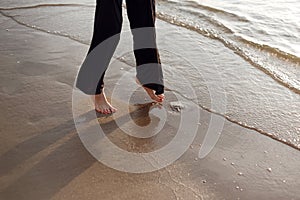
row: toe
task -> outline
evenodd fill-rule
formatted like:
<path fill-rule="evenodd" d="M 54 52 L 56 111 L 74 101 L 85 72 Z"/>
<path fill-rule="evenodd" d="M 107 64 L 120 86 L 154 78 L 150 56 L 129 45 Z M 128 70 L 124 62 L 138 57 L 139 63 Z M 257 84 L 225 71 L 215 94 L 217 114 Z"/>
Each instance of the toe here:
<path fill-rule="evenodd" d="M 101 113 L 99 114 L 103 114 L 103 111 L 101 109 L 97 108 L 95 108 L 96 112 Z"/>
<path fill-rule="evenodd" d="M 105 114 L 109 114 L 110 113 L 109 109 L 103 109 L 105 110 Z"/>
<path fill-rule="evenodd" d="M 164 101 L 165 97 L 163 94 L 161 94 L 159 95 L 156 96 L 161 100 L 159 101 Z"/>
<path fill-rule="evenodd" d="M 104 109 L 102 109 L 101 112 L 102 114 L 106 114 L 106 110 Z"/>
<path fill-rule="evenodd" d="M 164 99 L 162 96 L 156 95 L 155 96 L 154 92 L 152 92 L 151 95 L 150 95 L 152 99 L 158 102 L 162 102 Z"/>
<path fill-rule="evenodd" d="M 163 94 L 156 95 L 160 98 L 163 99 L 165 97 L 164 94 Z"/>
<path fill-rule="evenodd" d="M 111 114 L 112 112 L 110 108 L 107 109 L 107 114 Z"/>
<path fill-rule="evenodd" d="M 162 100 L 155 95 L 153 94 L 151 95 L 150 95 L 153 100 L 160 102 Z"/>

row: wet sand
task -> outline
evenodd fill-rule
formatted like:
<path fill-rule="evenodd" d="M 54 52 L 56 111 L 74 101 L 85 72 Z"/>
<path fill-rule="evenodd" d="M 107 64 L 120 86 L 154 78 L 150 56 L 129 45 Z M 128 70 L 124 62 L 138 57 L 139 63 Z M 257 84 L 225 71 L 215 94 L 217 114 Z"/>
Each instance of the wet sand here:
<path fill-rule="evenodd" d="M 1 88 L 0 92 L 1 104 L 1 126 L 0 135 L 1 139 L 0 154 L 0 199 L 6 200 L 11 199 L 130 199 L 278 199 L 299 199 L 300 194 L 299 189 L 300 181 L 299 176 L 300 156 L 299 151 L 262 134 L 227 121 L 217 144 L 211 153 L 203 159 L 197 159 L 199 149 L 209 124 L 212 113 L 199 108 L 201 119 L 197 136 L 189 149 L 181 158 L 171 165 L 158 171 L 144 174 L 135 174 L 116 171 L 104 165 L 91 156 L 82 144 L 76 131 L 73 120 L 71 103 L 73 85 L 77 71 L 84 57 L 88 47 L 67 38 L 51 35 L 23 26 L 2 15 L 0 19 L 2 24 L 1 35 Z M 174 125 L 171 120 L 167 122 L 169 126 L 164 131 L 154 138 L 143 140 L 134 138 L 124 134 L 114 122 L 112 117 L 103 118 L 99 115 L 99 122 L 105 124 L 110 139 L 121 148 L 136 152 L 145 152 L 160 148 L 172 138 Z M 119 116 L 127 115 L 128 106 L 134 122 L 140 126 L 149 123 L 147 115 L 150 105 L 144 92 L 139 89 L 131 99 L 130 105 L 119 103 Z M 115 81 L 115 74 L 122 73 L 116 68 L 111 68 L 107 76 L 108 97 Z M 171 111 L 169 105 L 173 95 L 170 91 L 166 91 L 167 101 L 163 104 L 167 110 Z M 124 63 L 120 63 L 124 69 L 130 67 Z M 87 116 L 92 109 L 86 111 Z"/>

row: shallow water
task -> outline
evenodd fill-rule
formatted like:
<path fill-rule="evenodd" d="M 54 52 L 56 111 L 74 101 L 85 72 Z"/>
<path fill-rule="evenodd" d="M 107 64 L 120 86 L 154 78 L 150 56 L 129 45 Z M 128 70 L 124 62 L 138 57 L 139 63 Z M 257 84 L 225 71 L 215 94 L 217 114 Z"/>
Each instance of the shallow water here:
<path fill-rule="evenodd" d="M 233 30 L 236 35 L 240 35 L 248 40 L 261 45 L 267 45 L 274 49 L 297 56 L 298 58 L 300 55 L 300 24 L 299 20 L 300 14 L 300 3 L 296 0 L 277 0 L 273 1 L 251 0 L 245 0 L 241 2 L 238 2 L 226 0 L 221 2 L 219 1 L 211 1 L 195 0 L 199 5 L 206 6 L 200 8 L 208 10 L 207 14 L 210 10 L 211 17 L 219 21 L 232 30 Z"/>
<path fill-rule="evenodd" d="M 161 56 L 164 64 L 172 67 L 165 67 L 166 82 L 170 85 L 175 85 L 169 89 L 179 93 L 188 99 L 190 94 L 184 94 L 186 84 L 177 79 L 177 74 L 183 74 L 195 89 L 197 96 L 197 102 L 199 106 L 212 112 L 218 113 L 233 122 L 254 130 L 300 149 L 300 95 L 299 40 L 299 23 L 296 19 L 299 3 L 290 1 L 286 2 L 271 3 L 260 1 L 252 2 L 234 3 L 229 1 L 223 4 L 211 1 L 203 6 L 202 1 L 171 1 L 159 0 L 157 10 L 159 19 L 163 20 L 158 22 L 158 42 L 161 49 Z M 90 0 L 80 1 L 47 1 L 47 3 L 36 0 L 34 1 L 8 1 L 0 3 L 2 14 L 21 24 L 37 30 L 52 34 L 70 38 L 70 42 L 79 42 L 88 45 L 91 37 L 94 13 L 94 1 Z M 226 95 L 227 99 L 221 99 L 222 95 L 212 97 L 207 85 L 215 86 L 215 90 L 220 94 Z M 218 107 L 212 108 L 212 100 L 216 100 L 226 105 L 226 111 Z M 133 56 L 129 54 L 122 57 L 128 63 L 134 63 Z M 261 12 L 267 8 L 270 12 Z M 290 15 L 284 15 L 287 11 Z M 178 26 L 169 26 L 173 24 Z"/>
<path fill-rule="evenodd" d="M 295 1 L 262 1 L 258 0 L 254 1 L 244 1 L 240 3 L 230 1 L 226 1 L 221 3 L 217 1 L 176 1 L 160 0 L 159 13 L 159 17 L 169 22 L 194 30 L 203 35 L 219 41 L 246 60 L 280 83 L 291 89 L 295 92 L 300 93 L 300 33 L 300 26 L 297 20 L 300 16 L 299 12 L 300 3 Z"/>

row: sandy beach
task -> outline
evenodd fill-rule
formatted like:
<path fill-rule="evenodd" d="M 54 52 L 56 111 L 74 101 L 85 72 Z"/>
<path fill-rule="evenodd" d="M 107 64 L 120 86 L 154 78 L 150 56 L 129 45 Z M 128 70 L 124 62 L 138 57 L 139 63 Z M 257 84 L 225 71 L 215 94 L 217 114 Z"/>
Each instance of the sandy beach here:
<path fill-rule="evenodd" d="M 299 94 L 293 92 L 251 65 L 220 43 L 200 37 L 193 31 L 157 20 L 158 31 L 158 42 L 166 72 L 166 80 L 170 86 L 175 85 L 177 90 L 170 88 L 165 92 L 166 100 L 162 105 L 167 112 L 168 117 L 160 133 L 152 137 L 144 139 L 133 137 L 125 133 L 122 128 L 136 132 L 136 128 L 123 118 L 130 116 L 135 125 L 142 127 L 151 124 L 158 127 L 160 119 L 148 113 L 157 109 L 141 88 L 135 90 L 128 103 L 112 96 L 112 91 L 117 87 L 116 83 L 125 71 L 132 69 L 133 61 L 132 53 L 117 54 L 105 77 L 107 95 L 118 109 L 117 115 L 105 117 L 99 114 L 97 121 L 103 129 L 110 140 L 121 149 L 131 152 L 150 152 L 161 148 L 171 141 L 178 128 L 177 121 L 181 113 L 172 110 L 170 103 L 177 100 L 174 94 L 179 93 L 185 97 L 184 104 L 195 100 L 184 93 L 185 84 L 180 84 L 168 66 L 177 66 L 178 72 L 194 74 L 193 69 L 181 57 L 196 64 L 201 56 L 202 77 L 191 77 L 192 85 L 195 89 L 200 117 L 196 136 L 189 148 L 180 158 L 170 165 L 157 171 L 139 174 L 124 172 L 111 168 L 95 159 L 85 147 L 79 137 L 74 123 L 72 103 L 73 85 L 79 68 L 87 52 L 89 42 L 81 42 L 60 34 L 49 33 L 40 28 L 26 26 L 26 18 L 18 18 L 17 14 L 3 11 L 0 18 L 1 26 L 1 78 L 0 99 L 1 103 L 0 189 L 0 200 L 93 199 L 109 200 L 130 199 L 192 200 L 197 199 L 218 200 L 222 199 L 259 200 L 300 200 L 300 159 L 298 134 L 299 128 Z M 209 127 L 213 115 L 225 121 L 217 144 L 209 154 L 202 159 L 198 158 L 198 153 Z M 226 87 L 226 113 L 210 107 L 213 103 L 211 94 L 205 82 Z M 87 104 L 79 108 L 86 119 L 94 114 L 93 107 Z M 212 61 L 222 75 L 224 82 L 216 81 Z M 121 37 L 120 52 L 129 52 L 122 49 L 131 39 Z M 176 58 L 178 45 L 175 41 L 179 41 L 182 53 Z M 124 86 L 124 95 L 128 94 L 129 87 Z M 127 18 L 124 22 L 124 29 L 128 30 Z M 116 123 L 116 118 L 122 120 L 122 126 Z M 26 16 L 26 12 L 20 11 L 20 16 Z M 219 102 L 223 101 L 220 96 L 215 96 Z M 129 83 L 135 84 L 133 79 L 128 79 Z M 281 137 L 280 133 L 290 133 Z M 198 47 L 192 44 L 202 44 Z"/>

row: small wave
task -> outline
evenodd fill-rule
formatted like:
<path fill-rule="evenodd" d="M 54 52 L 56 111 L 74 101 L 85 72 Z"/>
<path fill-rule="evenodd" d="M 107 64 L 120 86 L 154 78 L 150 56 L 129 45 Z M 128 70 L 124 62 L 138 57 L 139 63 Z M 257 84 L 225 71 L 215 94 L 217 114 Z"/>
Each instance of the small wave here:
<path fill-rule="evenodd" d="M 249 22 L 249 21 L 246 17 L 242 16 L 240 16 L 236 14 L 230 12 L 215 8 L 207 6 L 208 5 L 202 5 L 197 3 L 193 1 L 186 1 L 188 2 L 190 7 L 199 8 L 203 10 L 206 10 L 213 13 L 220 14 L 224 16 L 230 17 L 234 19 L 235 20 L 237 20 L 243 22 Z"/>
<path fill-rule="evenodd" d="M 74 4 L 40 4 L 24 6 L 14 7 L 5 7 L 7 8 L 1 7 L 0 10 L 8 11 L 10 10 L 27 9 L 31 9 L 43 7 L 71 7 L 69 6 L 76 7 L 94 7 L 93 5 L 81 4 L 76 4 L 72 3 Z"/>
<path fill-rule="evenodd" d="M 59 31 L 52 31 L 33 25 L 23 22 L 15 17 L 15 16 L 10 15 L 5 13 L 5 11 L 19 10 L 24 9 L 31 9 L 47 7 L 94 7 L 93 5 L 83 4 L 77 4 L 71 3 L 73 4 L 39 4 L 24 6 L 0 8 L 0 13 L 4 16 L 10 18 L 17 23 L 21 25 L 23 25 L 29 28 L 31 28 L 49 34 L 65 37 L 70 39 L 76 42 L 87 45 L 90 43 L 86 41 L 84 41 L 69 34 Z"/>
<path fill-rule="evenodd" d="M 7 14 L 0 9 L 0 12 L 2 15 L 11 19 L 17 23 L 19 24 L 27 27 L 30 28 L 49 34 L 60 36 L 68 38 L 76 42 L 78 42 L 82 44 L 88 45 L 89 43 L 89 42 L 81 40 L 70 35 L 69 34 L 58 31 L 51 31 L 40 27 L 23 22 L 17 19 L 13 16 Z"/>
<path fill-rule="evenodd" d="M 196 5 L 201 8 L 203 8 L 207 11 L 211 10 L 214 12 L 220 12 L 223 14 L 227 12 L 205 6 L 199 5 L 194 2 L 193 3 L 189 2 L 192 6 L 192 8 L 184 6 L 178 10 L 178 5 L 175 7 L 176 2 L 170 2 L 174 7 L 170 6 L 168 1 L 163 0 L 160 5 L 162 10 L 168 10 L 168 12 L 158 12 L 157 17 L 162 20 L 172 24 L 192 30 L 206 37 L 220 41 L 225 46 L 241 57 L 246 61 L 272 78 L 282 85 L 294 92 L 300 95 L 300 80 L 294 75 L 299 73 L 289 69 L 296 69 L 300 63 L 300 58 L 276 48 L 263 44 L 259 44 L 244 38 L 238 35 L 232 30 L 217 20 L 212 18 L 208 13 L 204 13 L 201 11 L 192 10 Z M 233 14 L 227 14 L 236 18 L 240 17 Z M 169 11 L 174 8 L 174 13 Z M 288 62 L 290 66 L 286 66 Z M 173 13 L 175 14 L 168 14 Z"/>
<path fill-rule="evenodd" d="M 300 58 L 294 55 L 281 50 L 278 48 L 274 47 L 264 44 L 260 44 L 246 39 L 240 36 L 240 37 L 237 38 L 242 42 L 246 44 L 252 45 L 254 47 L 258 49 L 263 50 L 272 54 L 276 54 L 275 55 L 280 58 L 287 59 L 292 62 L 296 63 L 300 63 Z"/>
<path fill-rule="evenodd" d="M 206 21 L 211 25 L 215 25 L 216 30 L 223 31 L 222 33 L 228 33 L 235 34 L 235 32 L 231 29 L 223 24 L 219 21 L 213 18 L 212 19 L 211 13 L 217 13 L 222 15 L 223 16 L 231 17 L 230 21 L 239 21 L 244 22 L 251 23 L 246 17 L 235 14 L 230 12 L 215 8 L 204 5 L 199 4 L 193 1 L 185 1 L 185 3 L 180 10 L 186 12 L 184 13 L 188 13 L 194 17 L 201 18 L 201 20 Z M 300 63 L 300 58 L 294 54 L 288 53 L 278 48 L 269 45 L 256 43 L 254 42 L 241 37 L 237 37 L 240 41 L 246 44 L 249 44 L 257 48 L 268 51 L 271 53 L 276 54 L 276 56 L 281 57 L 285 59 L 288 59 L 293 62 Z M 163 2 L 169 4 L 173 4 L 177 6 L 178 3 L 167 0 L 160 0 L 160 2 Z M 178 20 L 182 20 L 182 15 Z M 197 27 L 200 27 L 198 24 L 194 25 Z M 204 13 L 201 11 L 208 11 L 207 13 L 205 12 Z M 173 20 L 176 20 L 175 16 Z M 160 14 L 163 15 L 162 11 Z M 260 30 L 263 31 L 265 30 Z"/>

